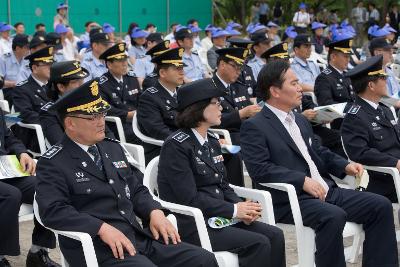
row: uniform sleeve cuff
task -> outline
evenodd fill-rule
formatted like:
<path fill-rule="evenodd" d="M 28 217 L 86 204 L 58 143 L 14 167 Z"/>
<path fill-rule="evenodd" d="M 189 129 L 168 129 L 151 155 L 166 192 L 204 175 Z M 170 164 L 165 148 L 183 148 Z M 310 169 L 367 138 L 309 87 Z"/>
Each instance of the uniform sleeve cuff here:
<path fill-rule="evenodd" d="M 234 210 L 232 218 L 236 218 L 237 216 L 237 204 L 234 204 Z"/>

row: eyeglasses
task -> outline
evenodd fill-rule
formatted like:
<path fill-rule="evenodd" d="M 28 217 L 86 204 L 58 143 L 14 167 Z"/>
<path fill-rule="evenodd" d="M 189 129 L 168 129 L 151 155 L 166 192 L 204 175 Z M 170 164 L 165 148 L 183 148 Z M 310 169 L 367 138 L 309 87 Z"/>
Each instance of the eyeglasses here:
<path fill-rule="evenodd" d="M 69 115 L 68 117 L 78 118 L 91 121 L 95 121 L 97 120 L 104 119 L 106 117 L 107 113 L 108 112 L 101 112 L 103 113 L 99 113 L 89 116 L 91 117 L 85 117 Z"/>
<path fill-rule="evenodd" d="M 243 70 L 243 66 L 240 66 L 236 64 L 232 63 L 228 63 L 230 62 L 226 63 L 231 66 L 237 71 L 242 71 Z"/>
<path fill-rule="evenodd" d="M 219 108 L 221 106 L 221 102 L 219 101 L 215 101 L 217 102 L 210 102 L 210 104 L 215 105 L 217 105 Z"/>

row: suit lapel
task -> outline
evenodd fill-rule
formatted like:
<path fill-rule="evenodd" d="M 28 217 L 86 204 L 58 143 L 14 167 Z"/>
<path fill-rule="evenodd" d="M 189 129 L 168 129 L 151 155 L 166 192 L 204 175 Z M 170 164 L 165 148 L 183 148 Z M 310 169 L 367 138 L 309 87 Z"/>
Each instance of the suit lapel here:
<path fill-rule="evenodd" d="M 273 128 L 278 132 L 278 136 L 281 136 L 290 147 L 303 158 L 302 154 L 295 143 L 282 123 L 274 113 L 268 108 L 264 106 L 262 110 L 263 113 L 266 118 L 270 120 L 270 124 L 272 128 Z"/>
<path fill-rule="evenodd" d="M 43 100 L 47 102 L 49 101 L 48 97 L 46 93 L 47 89 L 48 90 L 50 89 L 46 86 L 43 88 L 34 80 L 32 76 L 28 77 L 32 80 L 35 85 L 36 86 L 32 87 L 33 91 L 33 93 L 39 97 Z"/>
<path fill-rule="evenodd" d="M 215 165 L 211 158 L 211 150 L 210 153 L 210 158 L 202 151 L 202 147 L 198 141 L 196 137 L 190 129 L 189 131 L 185 132 L 191 136 L 192 144 L 194 146 L 194 150 L 196 154 L 197 157 L 207 165 L 214 170 L 214 171 L 219 172 L 219 171 Z"/>

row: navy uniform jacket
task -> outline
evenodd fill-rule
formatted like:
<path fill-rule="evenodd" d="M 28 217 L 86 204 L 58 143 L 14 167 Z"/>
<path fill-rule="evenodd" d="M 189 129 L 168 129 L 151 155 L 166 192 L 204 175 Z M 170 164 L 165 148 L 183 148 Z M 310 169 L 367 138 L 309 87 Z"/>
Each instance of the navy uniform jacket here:
<path fill-rule="evenodd" d="M 317 98 L 318 105 L 322 106 L 346 102 L 350 103 L 354 102 L 355 98 L 355 94 L 352 87 L 350 79 L 341 74 L 334 68 L 330 64 L 326 69 L 325 69 L 317 76 L 314 87 L 315 94 Z M 337 119 L 330 125 L 334 129 L 340 129 L 340 126 L 342 119 Z M 346 112 L 352 106 L 349 103 L 344 110 Z"/>
<path fill-rule="evenodd" d="M 230 93 L 216 75 L 214 75 L 213 79 L 215 84 L 218 88 L 226 93 L 226 95 L 220 98 L 222 109 L 222 114 L 221 123 L 219 127 L 220 128 L 228 130 L 230 133 L 232 141 L 234 145 L 240 145 L 240 128 L 242 121 L 239 115 L 239 111 L 245 107 L 251 105 L 250 96 L 248 92 L 248 88 L 243 84 L 239 82 L 236 82 L 230 85 L 231 91 Z"/>
<path fill-rule="evenodd" d="M 0 133 L 0 155 L 5 155 L 14 154 L 18 156 L 22 153 L 26 152 L 26 149 L 22 142 L 17 138 L 16 138 L 12 132 L 6 125 L 6 124 L 3 111 L 0 108 L 0 128 L 1 126 Z"/>
<path fill-rule="evenodd" d="M 179 130 L 171 135 L 164 143 L 161 150 L 158 177 L 158 186 L 160 195 L 163 200 L 199 208 L 203 213 L 206 220 L 211 217 L 220 216 L 226 218 L 232 218 L 234 211 L 234 204 L 243 200 L 237 196 L 227 182 L 221 149 L 217 138 L 211 133 L 208 134 L 208 140 L 211 158 L 207 157 L 198 140 L 190 129 L 184 130 Z M 180 216 L 178 222 L 180 225 L 178 227 L 181 234 L 184 238 L 196 232 L 196 228 L 194 224 L 194 220 L 185 216 Z"/>
<path fill-rule="evenodd" d="M 264 106 L 261 112 L 243 122 L 241 129 L 241 152 L 246 166 L 252 180 L 257 183 L 287 183 L 292 184 L 295 188 L 299 199 L 314 198 L 303 190 L 305 176 L 311 177 L 308 165 L 298 148 L 286 129 L 278 118 L 271 110 Z M 314 139 L 313 131 L 311 125 L 303 115 L 294 112 L 296 122 L 309 151 L 310 156 L 316 165 L 320 174 L 331 188 L 336 185 L 329 175 L 330 174 L 340 178 L 346 176 L 344 171 L 348 161 L 320 145 L 320 142 Z M 269 189 L 263 188 L 271 192 L 274 203 L 284 204 L 288 204 L 287 193 Z M 279 208 L 274 211 L 279 214 Z"/>
<path fill-rule="evenodd" d="M 251 67 L 247 65 L 247 62 L 244 66 L 243 64 L 243 69 L 237 81 L 245 85 L 246 85 L 247 89 L 248 89 L 248 93 L 251 97 L 255 97 L 257 96 L 256 93 L 257 83 L 254 77 Z"/>
<path fill-rule="evenodd" d="M 397 162 L 400 158 L 400 127 L 396 122 L 390 109 L 381 103 L 379 106 L 384 112 L 384 117 L 379 110 L 375 110 L 371 105 L 359 97 L 357 97 L 354 105 L 345 116 L 342 124 L 341 133 L 345 149 L 350 159 L 359 163 L 367 165 L 389 167 L 396 167 Z M 370 174 L 370 180 L 367 190 L 376 193 L 390 197 L 395 195 L 395 190 L 392 177 L 389 175 L 368 171 Z"/>
<path fill-rule="evenodd" d="M 154 72 L 148 74 L 144 79 L 142 83 L 142 89 L 144 90 L 148 88 L 153 87 L 155 86 L 158 80 L 158 74 Z"/>
<path fill-rule="evenodd" d="M 178 129 L 175 124 L 176 110 L 178 105 L 176 99 L 170 95 L 164 87 L 157 81 L 155 87 L 151 87 L 144 91 L 140 97 L 137 112 L 137 119 L 140 130 L 144 135 L 160 140 L 164 140 L 172 133 Z M 158 146 L 143 143 L 146 155 L 147 159 L 153 159 L 147 157 L 147 156 L 152 157 L 158 156 L 160 149 Z"/>
<path fill-rule="evenodd" d="M 40 124 L 42 128 L 44 136 L 50 145 L 54 145 L 62 140 L 64 133 L 64 128 L 62 123 L 56 112 L 48 109 L 55 103 L 49 102 L 42 107 L 39 114 L 40 116 Z M 111 138 L 115 138 L 113 132 L 106 126 L 105 133 L 107 137 Z"/>
<path fill-rule="evenodd" d="M 38 161 L 37 170 L 37 177 L 36 198 L 39 208 L 41 219 L 46 226 L 59 230 L 83 232 L 90 234 L 93 240 L 96 253 L 99 263 L 112 256 L 112 250 L 96 235 L 104 221 L 118 229 L 130 239 L 137 250 L 141 251 L 140 240 L 153 237 L 148 230 L 143 230 L 137 221 L 136 216 L 147 221 L 152 210 L 161 208 L 160 204 L 153 200 L 146 187 L 139 182 L 142 175 L 138 170 L 130 166 L 121 146 L 117 141 L 105 139 L 97 144 L 103 163 L 103 172 L 98 168 L 88 154 L 68 137 L 64 136 L 62 141 L 48 150 Z M 80 249 L 80 243 L 74 240 L 60 237 L 60 244 L 67 259 L 75 261 Z M 70 266 L 82 266 L 72 264 Z"/>

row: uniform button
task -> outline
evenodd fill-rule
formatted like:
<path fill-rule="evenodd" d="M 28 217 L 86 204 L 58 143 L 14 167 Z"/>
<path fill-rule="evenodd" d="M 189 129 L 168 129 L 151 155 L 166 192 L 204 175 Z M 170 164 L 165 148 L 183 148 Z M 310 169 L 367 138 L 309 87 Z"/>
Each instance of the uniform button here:
<path fill-rule="evenodd" d="M 216 173 L 215 176 L 216 177 L 220 176 Z"/>
<path fill-rule="evenodd" d="M 114 184 L 114 180 L 112 179 L 110 179 L 109 182 L 109 184 Z"/>
<path fill-rule="evenodd" d="M 175 118 L 173 117 L 175 116 L 170 116 L 171 119 Z"/>
<path fill-rule="evenodd" d="M 219 190 L 217 189 L 215 189 L 215 191 L 218 195 L 219 194 Z"/>
<path fill-rule="evenodd" d="M 125 215 L 125 212 L 122 210 L 119 212 L 123 215 Z"/>
<path fill-rule="evenodd" d="M 119 200 L 121 197 L 121 195 L 119 194 L 117 196 Z"/>
<path fill-rule="evenodd" d="M 87 195 L 88 194 L 90 194 L 92 190 L 89 188 L 86 190 Z"/>
<path fill-rule="evenodd" d="M 235 110 L 238 110 L 238 107 L 235 107 Z"/>

